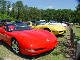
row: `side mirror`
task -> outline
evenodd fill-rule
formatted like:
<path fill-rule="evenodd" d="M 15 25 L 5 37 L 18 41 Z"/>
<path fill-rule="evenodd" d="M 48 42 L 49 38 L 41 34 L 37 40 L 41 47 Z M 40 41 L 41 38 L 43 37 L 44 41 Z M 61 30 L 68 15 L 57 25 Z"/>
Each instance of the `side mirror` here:
<path fill-rule="evenodd" d="M 1 28 L 1 29 L 5 29 L 5 26 L 4 26 L 2 27 Z"/>

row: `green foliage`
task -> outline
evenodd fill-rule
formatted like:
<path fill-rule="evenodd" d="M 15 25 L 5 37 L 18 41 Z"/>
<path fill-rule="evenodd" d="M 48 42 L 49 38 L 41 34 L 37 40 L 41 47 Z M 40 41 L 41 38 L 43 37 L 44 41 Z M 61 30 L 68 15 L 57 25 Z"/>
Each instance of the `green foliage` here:
<path fill-rule="evenodd" d="M 17 2 L 12 4 L 12 8 L 10 11 L 9 9 L 11 6 L 10 2 L 8 1 L 2 0 L 3 3 L 0 3 L 0 8 L 1 6 L 0 13 L 0 19 L 9 19 L 16 20 L 27 21 L 36 20 L 36 21 L 40 20 L 44 20 L 49 21 L 49 20 L 60 21 L 73 22 L 80 22 L 80 20 L 79 15 L 80 17 L 80 11 L 79 13 L 80 9 L 80 4 L 78 4 L 77 8 L 76 6 L 76 11 L 74 11 L 70 9 L 57 9 L 59 10 L 51 9 L 46 9 L 46 10 L 35 8 L 37 7 L 28 7 L 27 5 L 23 5 L 23 2 L 21 1 L 17 1 Z"/>
<path fill-rule="evenodd" d="M 79 22 L 80 24 L 80 5 L 79 3 L 77 7 L 76 8 L 76 12 L 75 10 L 76 16 L 76 22 Z"/>
<path fill-rule="evenodd" d="M 13 17 L 8 16 L 6 11 L 3 16 L 3 14 L 0 14 L 0 20 L 11 19 L 9 20 L 14 20 Z"/>

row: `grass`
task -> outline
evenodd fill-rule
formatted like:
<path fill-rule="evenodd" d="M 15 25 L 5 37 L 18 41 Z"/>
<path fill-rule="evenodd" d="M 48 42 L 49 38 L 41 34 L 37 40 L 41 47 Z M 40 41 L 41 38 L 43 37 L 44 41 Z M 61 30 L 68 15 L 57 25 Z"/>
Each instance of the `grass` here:
<path fill-rule="evenodd" d="M 80 26 L 76 26 L 72 28 L 75 30 L 73 31 L 75 34 L 75 41 L 80 41 Z"/>
<path fill-rule="evenodd" d="M 71 50 L 70 52 L 71 47 L 70 44 L 70 40 L 69 27 L 67 27 L 67 33 L 66 33 L 62 35 L 57 36 L 58 42 L 58 44 L 55 48 L 55 49 L 49 51 L 38 55 L 36 56 L 30 57 L 32 56 L 22 55 L 17 55 L 12 52 L 10 47 L 6 44 L 4 42 L 0 41 L 0 60 L 11 60 L 9 59 L 14 60 L 27 60 L 31 59 L 36 60 L 68 60 L 72 58 L 70 54 Z M 79 35 L 80 30 L 80 26 L 75 26 L 73 27 L 73 31 L 75 34 L 75 41 L 76 41 L 80 40 L 80 36 L 79 38 L 80 34 Z"/>

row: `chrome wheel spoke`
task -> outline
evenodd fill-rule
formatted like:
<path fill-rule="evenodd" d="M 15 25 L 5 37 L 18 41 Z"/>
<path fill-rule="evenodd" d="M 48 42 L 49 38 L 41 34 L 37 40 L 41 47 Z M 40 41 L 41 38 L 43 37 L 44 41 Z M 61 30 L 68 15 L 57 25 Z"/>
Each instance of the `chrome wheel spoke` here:
<path fill-rule="evenodd" d="M 16 49 L 16 53 L 18 53 L 19 52 L 17 47 Z"/>
<path fill-rule="evenodd" d="M 11 43 L 14 44 L 15 40 Z"/>
<path fill-rule="evenodd" d="M 12 48 L 17 54 L 19 51 L 19 45 L 17 41 L 15 40 L 13 41 L 12 42 Z"/>
<path fill-rule="evenodd" d="M 17 40 L 16 42 L 16 46 L 18 44 Z"/>

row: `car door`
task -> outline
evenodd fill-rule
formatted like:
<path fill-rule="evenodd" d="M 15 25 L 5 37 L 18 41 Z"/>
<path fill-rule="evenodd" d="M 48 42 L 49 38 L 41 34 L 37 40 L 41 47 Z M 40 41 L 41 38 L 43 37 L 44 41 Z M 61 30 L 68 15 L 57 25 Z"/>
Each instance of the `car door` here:
<path fill-rule="evenodd" d="M 6 31 L 3 33 L 4 37 L 4 41 L 8 44 L 12 43 L 11 42 L 11 36 L 10 32 Z"/>
<path fill-rule="evenodd" d="M 4 36 L 5 28 L 4 30 L 1 26 L 0 29 L 0 40 L 3 40 L 4 42 L 5 38 Z"/>
<path fill-rule="evenodd" d="M 9 32 L 8 32 L 3 28 L 1 26 L 0 31 L 0 40 L 5 41 L 3 42 L 9 43 L 9 40 L 12 38 L 9 36 Z"/>

